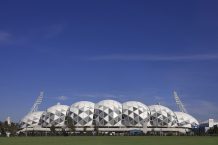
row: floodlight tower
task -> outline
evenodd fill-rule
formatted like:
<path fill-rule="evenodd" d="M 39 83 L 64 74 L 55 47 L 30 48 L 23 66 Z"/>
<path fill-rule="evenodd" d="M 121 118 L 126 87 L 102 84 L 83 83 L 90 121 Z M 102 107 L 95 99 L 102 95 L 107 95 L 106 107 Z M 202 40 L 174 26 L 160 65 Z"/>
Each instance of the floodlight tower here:
<path fill-rule="evenodd" d="M 39 106 L 42 102 L 44 94 L 43 92 L 40 92 L 40 94 L 37 98 L 29 113 L 30 113 L 38 111 L 38 108 Z"/>
<path fill-rule="evenodd" d="M 184 106 L 182 102 L 177 94 L 177 92 L 175 91 L 173 91 L 174 98 L 176 102 L 177 106 L 181 112 L 187 113 L 187 111 Z"/>

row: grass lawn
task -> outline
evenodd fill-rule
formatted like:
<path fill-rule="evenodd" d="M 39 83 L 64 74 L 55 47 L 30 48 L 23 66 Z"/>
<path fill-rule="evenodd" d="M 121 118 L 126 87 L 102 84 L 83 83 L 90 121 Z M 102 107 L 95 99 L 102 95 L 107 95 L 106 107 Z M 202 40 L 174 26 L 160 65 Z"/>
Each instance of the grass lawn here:
<path fill-rule="evenodd" d="M 134 136 L 130 137 L 124 136 L 92 136 L 88 137 L 80 136 L 71 136 L 66 137 L 16 137 L 6 138 L 1 137 L 0 140 L 0 145 L 218 145 L 218 137 L 195 137 L 187 136 L 189 137 L 175 136 L 162 137 L 154 136 Z"/>

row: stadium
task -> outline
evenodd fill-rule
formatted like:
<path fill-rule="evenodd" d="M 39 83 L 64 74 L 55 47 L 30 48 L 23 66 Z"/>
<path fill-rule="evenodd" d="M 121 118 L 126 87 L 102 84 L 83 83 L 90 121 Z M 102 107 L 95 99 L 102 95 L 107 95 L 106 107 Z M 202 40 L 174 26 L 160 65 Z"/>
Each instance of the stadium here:
<path fill-rule="evenodd" d="M 75 102 L 70 106 L 58 104 L 50 107 L 44 111 L 33 111 L 27 114 L 21 121 L 21 132 L 36 131 L 47 132 L 51 131 L 50 127 L 55 127 L 56 130 L 63 130 L 70 131 L 69 125 L 74 127 L 76 132 L 95 132 L 97 127 L 98 132 L 103 134 L 112 133 L 125 133 L 133 131 L 139 131 L 152 134 L 161 133 L 165 134 L 170 133 L 191 133 L 193 129 L 198 128 L 199 124 L 197 120 L 192 116 L 184 111 L 178 112 L 174 112 L 169 108 L 160 104 L 156 105 L 147 105 L 137 101 L 130 101 L 122 103 L 114 100 L 103 100 L 96 103 L 88 101 Z"/>

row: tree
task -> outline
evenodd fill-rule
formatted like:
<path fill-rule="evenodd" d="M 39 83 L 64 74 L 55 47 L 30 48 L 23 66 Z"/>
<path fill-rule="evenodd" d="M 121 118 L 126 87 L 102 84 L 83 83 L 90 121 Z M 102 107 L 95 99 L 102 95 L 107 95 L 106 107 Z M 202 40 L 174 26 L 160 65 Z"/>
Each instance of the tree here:
<path fill-rule="evenodd" d="M 5 136 L 6 134 L 6 132 L 11 132 L 9 133 L 13 136 L 15 136 L 17 132 L 20 128 L 19 124 L 17 123 L 13 123 L 13 122 L 10 124 L 9 125 L 7 121 L 4 122 L 0 122 L 0 134 L 1 136 Z"/>
<path fill-rule="evenodd" d="M 66 115 L 65 122 L 65 123 L 67 127 L 71 132 L 75 132 L 75 126 L 71 117 L 67 116 Z"/>
<path fill-rule="evenodd" d="M 15 136 L 20 127 L 18 123 L 13 123 L 12 121 L 11 125 L 6 125 L 8 126 L 8 130 L 11 134 L 12 135 L 14 136 L 14 134 Z"/>
<path fill-rule="evenodd" d="M 56 128 L 53 124 L 50 128 L 51 133 L 54 134 L 56 133 Z"/>
<path fill-rule="evenodd" d="M 64 128 L 62 128 L 62 135 L 64 136 L 68 136 L 68 135 Z"/>
<path fill-rule="evenodd" d="M 0 132 L 1 136 L 2 136 L 6 135 L 5 128 L 4 129 L 4 125 L 1 121 L 0 124 Z"/>
<path fill-rule="evenodd" d="M 216 135 L 214 134 L 218 135 L 218 126 L 216 125 L 214 126 L 213 127 L 208 129 L 207 133 L 211 135 Z"/>
<path fill-rule="evenodd" d="M 212 128 L 214 129 L 214 134 L 218 134 L 218 125 L 216 125 Z"/>
<path fill-rule="evenodd" d="M 84 126 L 83 131 L 84 132 L 88 131 L 87 130 L 87 126 Z"/>
<path fill-rule="evenodd" d="M 96 125 L 94 125 L 94 131 L 98 136 L 99 132 L 99 127 Z"/>

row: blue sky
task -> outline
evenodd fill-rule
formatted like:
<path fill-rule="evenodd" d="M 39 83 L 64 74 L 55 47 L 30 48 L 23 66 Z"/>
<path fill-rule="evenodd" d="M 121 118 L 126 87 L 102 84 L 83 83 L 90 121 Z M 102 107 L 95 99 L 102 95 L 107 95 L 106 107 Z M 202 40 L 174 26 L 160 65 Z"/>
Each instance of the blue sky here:
<path fill-rule="evenodd" d="M 6 0 L 0 2 L 0 120 L 4 120 L 7 116 L 11 116 L 12 120 L 18 121 L 29 111 L 34 101 L 41 90 L 45 91 L 45 97 L 40 110 L 45 110 L 46 108 L 59 102 L 69 105 L 76 101 L 85 100 L 97 102 L 103 99 L 114 99 L 121 102 L 132 100 L 140 101 L 148 105 L 160 103 L 169 107 L 173 110 L 177 110 L 172 94 L 172 90 L 177 90 L 189 113 L 201 120 L 212 118 L 218 119 L 218 40 L 218 2 L 214 0 L 206 1 L 197 0 L 169 1 L 139 1 L 117 0 L 105 1 L 99 0 L 63 1 L 28 1 Z"/>

